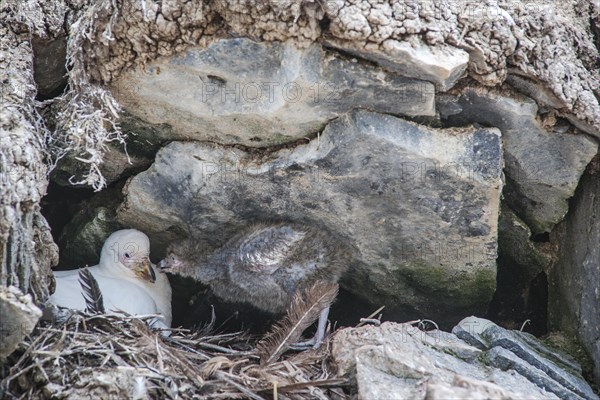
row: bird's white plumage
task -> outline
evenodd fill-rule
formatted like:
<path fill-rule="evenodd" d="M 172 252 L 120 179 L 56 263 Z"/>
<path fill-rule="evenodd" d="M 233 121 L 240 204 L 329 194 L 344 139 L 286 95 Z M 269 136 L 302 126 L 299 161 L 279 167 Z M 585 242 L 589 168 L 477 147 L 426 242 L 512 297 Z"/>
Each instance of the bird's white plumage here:
<path fill-rule="evenodd" d="M 116 231 L 104 243 L 99 264 L 88 269 L 96 280 L 102 294 L 105 308 L 107 312 L 123 311 L 132 315 L 161 314 L 161 319 L 152 322 L 153 327 L 170 327 L 172 318 L 171 309 L 171 289 L 167 276 L 149 263 L 149 240 L 146 235 L 139 231 L 132 229 Z M 82 293 L 78 269 L 68 271 L 55 271 L 56 291 L 48 300 L 50 304 L 71 309 L 82 310 L 86 309 L 86 303 Z M 144 261 L 146 268 L 152 268 L 155 282 L 144 279 L 137 274 L 135 266 L 139 266 Z"/>

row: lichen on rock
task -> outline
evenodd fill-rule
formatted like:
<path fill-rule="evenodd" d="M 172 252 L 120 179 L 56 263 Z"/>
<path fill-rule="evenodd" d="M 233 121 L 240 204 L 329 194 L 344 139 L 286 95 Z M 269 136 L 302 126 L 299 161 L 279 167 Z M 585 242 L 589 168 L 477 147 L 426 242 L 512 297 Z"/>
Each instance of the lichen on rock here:
<path fill-rule="evenodd" d="M 4 5 L 0 8 L 0 49 L 0 69 L 7 72 L 6 77 L 0 83 L 0 147 L 0 285 L 18 287 L 25 293 L 33 293 L 35 301 L 43 301 L 48 296 L 52 281 L 49 268 L 58 261 L 57 248 L 50 238 L 48 225 L 40 213 L 39 203 L 46 190 L 48 153 L 45 144 L 49 132 L 35 106 L 35 87 L 33 79 L 32 50 L 30 42 L 21 40 L 21 34 L 17 33 L 22 25 L 8 24 L 11 9 Z"/>

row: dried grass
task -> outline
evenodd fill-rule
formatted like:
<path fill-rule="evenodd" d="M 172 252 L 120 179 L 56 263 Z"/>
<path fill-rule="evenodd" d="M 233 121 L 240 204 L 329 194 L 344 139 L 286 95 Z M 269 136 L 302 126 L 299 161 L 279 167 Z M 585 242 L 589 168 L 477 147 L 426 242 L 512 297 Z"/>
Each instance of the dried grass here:
<path fill-rule="evenodd" d="M 118 5 L 116 0 L 103 0 L 93 4 L 85 9 L 70 29 L 67 48 L 67 60 L 69 83 L 69 90 L 63 95 L 48 101 L 56 110 L 56 128 L 47 144 L 53 156 L 54 166 L 64 156 L 71 155 L 81 163 L 87 164 L 88 170 L 79 181 L 75 181 L 72 176 L 70 182 L 74 185 L 88 185 L 99 191 L 107 185 L 100 168 L 103 162 L 103 157 L 108 148 L 108 143 L 116 141 L 125 147 L 126 137 L 117 122 L 121 108 L 117 101 L 108 90 L 99 85 L 91 82 L 84 63 L 84 49 L 96 40 L 106 44 L 113 40 L 112 27 L 118 14 Z M 101 35 L 96 35 L 96 21 L 106 17 L 109 21 Z"/>
<path fill-rule="evenodd" d="M 89 315 L 76 313 L 62 326 L 40 325 L 9 359 L 10 366 L 1 371 L 0 397 L 11 399 L 82 398 L 189 399 L 265 399 L 269 398 L 286 399 L 342 399 L 349 398 L 343 389 L 347 382 L 337 377 L 329 361 L 329 341 L 325 342 L 320 349 L 288 354 L 279 362 L 261 366 L 255 348 L 256 338 L 244 333 L 211 334 L 205 331 L 193 332 L 175 329 L 170 337 L 164 337 L 152 330 L 139 318 L 110 315 Z"/>

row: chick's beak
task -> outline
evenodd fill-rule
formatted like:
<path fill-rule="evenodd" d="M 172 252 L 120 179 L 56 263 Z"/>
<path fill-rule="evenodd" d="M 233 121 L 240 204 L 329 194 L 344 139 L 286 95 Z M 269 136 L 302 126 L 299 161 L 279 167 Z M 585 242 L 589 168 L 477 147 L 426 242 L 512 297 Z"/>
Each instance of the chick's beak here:
<path fill-rule="evenodd" d="M 181 264 L 182 263 L 178 260 L 174 260 L 169 258 L 164 258 L 166 259 L 161 260 L 158 266 L 159 269 L 164 272 L 174 272 Z"/>
<path fill-rule="evenodd" d="M 152 283 L 156 282 L 156 276 L 154 271 L 151 265 L 151 263 L 148 257 L 144 257 L 141 261 L 137 262 L 134 267 L 134 270 L 137 276 Z"/>

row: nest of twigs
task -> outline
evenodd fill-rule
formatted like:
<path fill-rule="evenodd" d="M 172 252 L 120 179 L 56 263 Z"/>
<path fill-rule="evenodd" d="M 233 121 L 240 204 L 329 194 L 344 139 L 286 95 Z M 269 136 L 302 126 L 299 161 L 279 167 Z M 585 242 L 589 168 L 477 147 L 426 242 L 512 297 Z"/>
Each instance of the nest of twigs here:
<path fill-rule="evenodd" d="M 169 338 L 151 330 L 141 319 L 114 315 L 89 315 L 76 313 L 63 325 L 40 324 L 0 370 L 1 375 L 0 398 L 31 399 L 61 398 L 94 399 L 272 399 L 348 399 L 347 381 L 336 376 L 334 367 L 329 358 L 330 343 L 326 341 L 319 349 L 286 353 L 281 360 L 262 366 L 255 347 L 257 339 L 243 332 L 218 334 L 201 331 L 174 330 Z"/>

